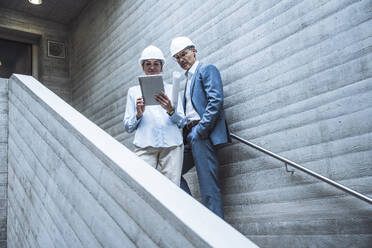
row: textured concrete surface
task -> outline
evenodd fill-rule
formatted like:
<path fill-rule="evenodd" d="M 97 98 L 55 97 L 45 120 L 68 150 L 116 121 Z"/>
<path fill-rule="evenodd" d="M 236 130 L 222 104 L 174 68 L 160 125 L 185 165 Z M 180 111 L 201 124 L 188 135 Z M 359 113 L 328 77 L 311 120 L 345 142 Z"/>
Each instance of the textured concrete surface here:
<path fill-rule="evenodd" d="M 26 37 L 31 35 L 40 36 L 40 40 L 35 43 L 39 48 L 39 80 L 50 89 L 65 100 L 70 102 L 71 98 L 71 91 L 69 69 L 69 52 L 67 49 L 66 59 L 61 59 L 49 57 L 47 55 L 47 44 L 48 40 L 63 42 L 67 48 L 69 44 L 68 37 L 68 26 L 40 19 L 30 15 L 8 9 L 0 8 L 0 38 L 9 39 L 7 38 L 8 32 L 15 34 L 10 39 L 19 39 L 22 41 L 26 35 Z M 27 34 L 21 34 L 16 32 L 24 32 Z M 6 36 L 3 37 L 2 31 Z M 26 40 L 22 42 L 27 42 L 27 38 Z M 5 30 L 9 30 L 6 33 Z"/>
<path fill-rule="evenodd" d="M 55 95 L 32 77 L 19 75 L 13 75 L 9 81 L 9 139 L 8 166 L 9 170 L 8 197 L 8 247 L 121 247 L 243 247 L 257 247 L 244 236 L 184 192 L 154 169 L 139 158 L 109 135 Z"/>
<path fill-rule="evenodd" d="M 224 84 L 226 114 L 232 132 L 365 194 L 372 196 L 372 54 L 372 16 L 370 0 L 309 0 L 271 1 L 267 0 L 239 1 L 123 1 L 112 0 L 108 1 L 97 1 L 89 6 L 74 23 L 71 38 L 71 76 L 73 87 L 73 105 L 91 120 L 131 149 L 133 136 L 124 132 L 121 121 L 125 110 L 126 94 L 129 87 L 137 84 L 136 77 L 142 73 L 137 61 L 142 49 L 152 43 L 164 51 L 167 61 L 164 70 L 166 80 L 170 81 L 171 72 L 180 69 L 170 57 L 169 44 L 174 36 L 187 35 L 197 44 L 199 60 L 215 64 L 221 71 Z M 235 142 L 220 151 L 222 184 L 226 220 L 240 231 L 263 247 L 370 247 L 372 240 L 372 208 L 365 203 L 348 196 L 342 192 L 299 172 L 293 175 L 286 173 L 283 164 Z M 193 187 L 194 196 L 199 197 L 195 171 L 187 176 Z"/>
<path fill-rule="evenodd" d="M 7 174 L 8 169 L 7 158 L 8 126 L 8 80 L 0 78 L 0 248 L 6 247 L 7 227 Z"/>

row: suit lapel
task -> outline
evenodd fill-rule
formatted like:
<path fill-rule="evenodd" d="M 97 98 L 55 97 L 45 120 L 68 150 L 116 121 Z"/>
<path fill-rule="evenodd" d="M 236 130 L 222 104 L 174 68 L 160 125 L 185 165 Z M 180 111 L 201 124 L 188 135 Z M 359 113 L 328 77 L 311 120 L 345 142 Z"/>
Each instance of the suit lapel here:
<path fill-rule="evenodd" d="M 187 82 L 188 78 L 186 78 L 186 81 L 184 90 L 184 94 L 183 101 L 182 100 L 184 113 L 186 116 L 186 94 Z"/>
<path fill-rule="evenodd" d="M 199 63 L 192 78 L 191 84 L 190 87 L 190 98 L 192 99 L 193 92 L 196 78 L 199 71 L 200 67 L 202 63 L 200 61 Z"/>

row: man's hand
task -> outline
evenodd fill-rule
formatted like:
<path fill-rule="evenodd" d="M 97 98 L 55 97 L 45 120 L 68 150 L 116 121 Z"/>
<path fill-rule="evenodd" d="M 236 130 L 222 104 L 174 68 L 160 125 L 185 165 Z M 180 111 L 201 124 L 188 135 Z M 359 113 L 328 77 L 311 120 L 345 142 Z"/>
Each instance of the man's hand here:
<path fill-rule="evenodd" d="M 191 130 L 187 136 L 186 139 L 189 144 L 193 144 L 196 141 L 200 139 L 200 137 L 196 130 L 197 130 L 197 126 L 195 126 L 195 127 L 191 129 Z"/>
<path fill-rule="evenodd" d="M 145 110 L 145 106 L 144 104 L 143 97 L 139 97 L 138 99 L 137 97 L 136 104 L 136 109 L 137 113 L 136 116 L 137 120 L 141 118 Z"/>
<path fill-rule="evenodd" d="M 175 112 L 172 106 L 172 103 L 168 96 L 162 91 L 162 92 L 156 95 L 155 99 L 161 106 L 162 107 L 169 113 Z"/>

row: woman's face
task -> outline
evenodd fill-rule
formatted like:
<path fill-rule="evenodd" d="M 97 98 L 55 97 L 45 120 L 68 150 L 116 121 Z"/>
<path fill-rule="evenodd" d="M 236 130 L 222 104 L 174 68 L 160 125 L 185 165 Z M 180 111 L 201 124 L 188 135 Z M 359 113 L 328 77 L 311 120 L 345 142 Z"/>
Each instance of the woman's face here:
<path fill-rule="evenodd" d="M 153 75 L 160 74 L 162 71 L 162 64 L 160 60 L 154 59 L 149 59 L 144 61 L 142 66 L 144 71 L 146 75 Z"/>

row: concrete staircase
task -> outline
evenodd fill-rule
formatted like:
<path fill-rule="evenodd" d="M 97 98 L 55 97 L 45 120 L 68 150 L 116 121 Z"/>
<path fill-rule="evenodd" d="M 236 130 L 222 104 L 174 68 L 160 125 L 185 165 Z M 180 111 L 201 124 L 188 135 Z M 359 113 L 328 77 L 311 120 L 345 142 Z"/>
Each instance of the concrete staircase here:
<path fill-rule="evenodd" d="M 8 247 L 139 247 L 258 247 L 231 226 L 216 216 L 140 159 L 109 135 L 87 119 L 32 77 L 14 74 L 9 81 L 9 124 L 8 147 L 8 194 L 7 239 Z"/>
<path fill-rule="evenodd" d="M 3 107 L 10 116 L 2 118 L 9 131 L 3 135 L 3 151 L 8 154 L 8 160 L 2 159 L 2 165 L 8 173 L 8 199 L 7 212 L 2 215 L 8 247 L 257 247 L 243 235 L 250 238 L 263 247 L 306 247 L 331 247 L 342 243 L 341 247 L 368 247 L 371 243 L 371 205 L 341 193 L 336 189 L 298 171 L 293 175 L 288 174 L 281 163 L 238 143 L 224 148 L 224 153 L 232 148 L 250 157 L 249 165 L 225 156 L 220 160 L 231 159 L 235 164 L 234 168 L 222 166 L 225 216 L 228 224 L 212 214 L 200 204 L 139 159 L 131 152 L 75 110 L 33 78 L 21 75 L 13 75 L 9 82 L 3 81 Z M 360 177 L 356 184 L 354 179 L 344 179 L 343 183 L 361 192 L 368 192 L 369 178 Z M 320 171 L 322 167 L 313 161 L 304 164 Z M 192 185 L 198 185 L 192 172 L 188 177 Z M 198 191 L 194 186 L 194 196 L 199 199 Z M 6 247 L 5 239 L 0 247 Z M 240 184 L 243 180 L 247 181 L 246 185 Z M 369 156 L 361 158 L 370 160 Z M 239 229 L 242 235 L 234 229 Z"/>

